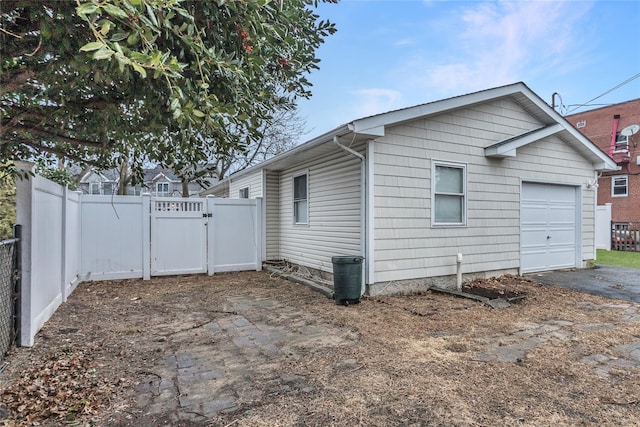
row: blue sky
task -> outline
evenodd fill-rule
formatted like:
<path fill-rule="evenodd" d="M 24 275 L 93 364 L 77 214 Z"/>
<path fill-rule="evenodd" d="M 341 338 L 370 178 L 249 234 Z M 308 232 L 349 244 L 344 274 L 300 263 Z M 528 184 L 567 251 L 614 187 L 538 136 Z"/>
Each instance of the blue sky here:
<path fill-rule="evenodd" d="M 522 81 L 551 105 L 552 93 L 559 92 L 563 106 L 561 113 L 584 111 L 598 106 L 640 98 L 640 76 L 592 102 L 589 107 L 575 108 L 601 95 L 640 73 L 640 1 L 498 1 L 343 0 L 337 4 L 321 4 L 317 11 L 323 19 L 328 19 L 336 24 L 338 32 L 328 38 L 318 51 L 321 69 L 308 76 L 312 84 L 312 99 L 299 101 L 299 113 L 310 132 L 302 139 L 307 140 L 357 118 L 507 84 Z"/>

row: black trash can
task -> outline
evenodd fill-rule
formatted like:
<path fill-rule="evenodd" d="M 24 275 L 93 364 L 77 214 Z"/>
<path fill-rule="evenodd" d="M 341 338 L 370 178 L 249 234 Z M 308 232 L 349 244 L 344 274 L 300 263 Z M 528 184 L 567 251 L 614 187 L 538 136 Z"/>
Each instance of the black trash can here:
<path fill-rule="evenodd" d="M 360 256 L 332 256 L 333 270 L 334 292 L 334 299 L 336 304 L 343 305 L 356 304 L 360 302 L 362 277 L 362 263 L 364 258 Z"/>

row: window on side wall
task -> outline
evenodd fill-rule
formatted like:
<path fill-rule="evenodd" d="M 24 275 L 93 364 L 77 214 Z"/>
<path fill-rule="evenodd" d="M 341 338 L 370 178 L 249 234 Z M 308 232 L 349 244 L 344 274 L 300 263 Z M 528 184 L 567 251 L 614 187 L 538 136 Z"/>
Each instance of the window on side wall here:
<path fill-rule="evenodd" d="M 158 182 L 160 183 L 156 183 L 156 190 L 157 196 L 168 196 L 169 194 L 169 183 L 167 182 Z"/>
<path fill-rule="evenodd" d="M 436 161 L 433 161 L 432 168 L 432 225 L 437 226 L 461 226 L 466 225 L 466 165 L 462 164 Z"/>
<path fill-rule="evenodd" d="M 614 152 L 627 152 L 629 148 L 629 146 L 628 137 L 618 132 L 616 135 L 616 139 L 614 147 Z"/>
<path fill-rule="evenodd" d="M 294 224 L 308 224 L 308 174 L 304 173 L 293 177 L 293 198 Z"/>
<path fill-rule="evenodd" d="M 114 194 L 113 190 L 114 188 L 112 183 L 104 183 L 103 186 L 103 194 L 106 195 L 110 195 Z"/>
<path fill-rule="evenodd" d="M 611 193 L 612 197 L 626 197 L 628 194 L 628 177 L 626 174 L 621 176 L 612 176 L 612 184 Z"/>
<path fill-rule="evenodd" d="M 249 197 L 249 187 L 244 187 L 239 190 L 239 198 L 243 198 L 248 199 Z"/>
<path fill-rule="evenodd" d="M 90 194 L 97 195 L 95 194 L 100 194 L 100 183 L 96 182 L 92 182 L 91 184 L 90 182 Z"/>

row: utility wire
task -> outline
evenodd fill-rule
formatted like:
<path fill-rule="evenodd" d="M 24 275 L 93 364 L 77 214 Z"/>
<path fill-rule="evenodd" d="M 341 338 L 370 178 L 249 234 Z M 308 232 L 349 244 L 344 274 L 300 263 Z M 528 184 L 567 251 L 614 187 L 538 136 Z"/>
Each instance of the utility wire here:
<path fill-rule="evenodd" d="M 637 74 L 631 77 L 612 88 L 608 90 L 600 95 L 582 104 L 578 105 L 574 108 L 571 110 L 566 112 L 566 114 L 569 114 L 574 111 L 584 106 L 586 106 L 590 103 L 602 97 L 623 86 L 634 80 L 639 77 L 640 77 L 640 73 L 637 73 Z"/>

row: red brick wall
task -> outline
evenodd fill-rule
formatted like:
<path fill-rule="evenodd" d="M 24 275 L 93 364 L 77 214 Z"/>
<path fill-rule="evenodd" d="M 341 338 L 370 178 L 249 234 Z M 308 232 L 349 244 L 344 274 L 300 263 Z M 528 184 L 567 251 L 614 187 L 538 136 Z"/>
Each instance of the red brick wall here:
<path fill-rule="evenodd" d="M 616 222 L 631 222 L 636 229 L 640 229 L 640 165 L 637 164 L 637 160 L 640 155 L 640 132 L 632 137 L 629 145 L 630 159 L 629 163 L 619 163 L 620 171 L 603 173 L 599 181 L 598 194 L 598 204 L 612 203 L 612 220 Z M 623 103 L 571 115 L 565 117 L 568 121 L 606 153 L 609 154 L 613 127 L 614 115 L 619 115 L 618 132 L 630 125 L 635 124 L 640 125 L 640 98 Z M 617 175 L 628 175 L 628 197 L 611 197 L 612 190 L 611 185 L 611 177 Z M 586 122 L 584 127 L 577 128 L 577 124 L 582 121 Z"/>

